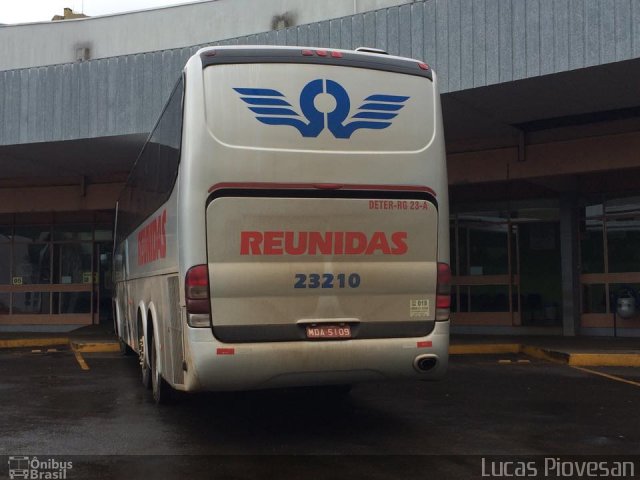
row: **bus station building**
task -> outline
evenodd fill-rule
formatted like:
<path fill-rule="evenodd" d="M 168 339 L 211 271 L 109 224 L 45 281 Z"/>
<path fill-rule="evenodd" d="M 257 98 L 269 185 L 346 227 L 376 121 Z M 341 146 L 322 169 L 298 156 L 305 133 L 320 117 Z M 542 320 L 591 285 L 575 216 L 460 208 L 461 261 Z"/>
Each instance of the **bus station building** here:
<path fill-rule="evenodd" d="M 292 0 L 218 0 L 109 16 L 0 27 L 0 330 L 61 330 L 111 321 L 111 251 L 115 201 L 135 159 L 189 57 L 204 45 L 294 45 L 348 49 L 367 46 L 426 61 L 437 73 L 443 108 L 450 190 L 451 267 L 454 275 L 452 326 L 454 333 L 640 336 L 640 313 L 626 318 L 615 314 L 618 297 L 640 299 L 640 3 L 634 0 L 370 0 L 314 2 Z"/>

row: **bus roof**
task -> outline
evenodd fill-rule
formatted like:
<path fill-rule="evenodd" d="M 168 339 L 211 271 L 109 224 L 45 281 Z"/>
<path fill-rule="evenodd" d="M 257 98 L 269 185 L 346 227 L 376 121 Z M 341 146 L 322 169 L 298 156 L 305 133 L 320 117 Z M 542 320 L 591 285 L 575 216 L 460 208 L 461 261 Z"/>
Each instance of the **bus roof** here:
<path fill-rule="evenodd" d="M 377 53 L 361 52 L 337 49 L 326 49 L 314 47 L 286 47 L 264 46 L 224 46 L 200 49 L 196 54 L 200 56 L 203 69 L 209 66 L 225 64 L 272 63 L 295 63 L 345 66 L 394 72 L 424 77 L 433 80 L 432 69 L 425 63 L 415 59 L 400 57 Z"/>

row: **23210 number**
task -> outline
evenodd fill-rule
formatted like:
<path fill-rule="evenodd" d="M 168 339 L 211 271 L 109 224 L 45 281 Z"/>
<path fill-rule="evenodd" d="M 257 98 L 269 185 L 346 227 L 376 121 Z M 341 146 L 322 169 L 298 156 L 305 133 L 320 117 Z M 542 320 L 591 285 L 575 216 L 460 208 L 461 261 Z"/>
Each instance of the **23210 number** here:
<path fill-rule="evenodd" d="M 359 288 L 361 281 L 360 275 L 356 273 L 347 274 L 341 273 L 335 275 L 330 273 L 316 274 L 318 273 L 303 274 L 299 273 L 295 275 L 294 288 L 298 289 L 313 288 L 321 288 L 325 289 L 336 288 Z"/>

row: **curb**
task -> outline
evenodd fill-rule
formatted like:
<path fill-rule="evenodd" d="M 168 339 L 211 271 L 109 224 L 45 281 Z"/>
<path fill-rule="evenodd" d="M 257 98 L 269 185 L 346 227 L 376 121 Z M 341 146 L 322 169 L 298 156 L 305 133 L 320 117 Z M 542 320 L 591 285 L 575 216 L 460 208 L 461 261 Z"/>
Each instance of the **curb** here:
<path fill-rule="evenodd" d="M 602 353 L 575 353 L 570 354 L 569 365 L 574 366 L 604 366 L 627 367 L 640 367 L 640 353 L 634 353 L 602 354 Z"/>
<path fill-rule="evenodd" d="M 556 363 L 564 364 L 572 366 L 583 366 L 602 367 L 606 366 L 615 367 L 640 367 L 640 352 L 636 353 L 625 352 L 615 353 L 611 352 L 605 353 L 572 353 L 535 346 L 523 344 L 471 344 L 467 345 L 451 345 L 449 349 L 450 355 L 489 354 L 521 353 L 531 357 Z"/>
<path fill-rule="evenodd" d="M 68 345 L 70 341 L 68 337 L 58 337 L 54 338 L 21 338 L 0 340 L 0 349 L 20 348 L 35 347 L 42 347 Z"/>
<path fill-rule="evenodd" d="M 496 354 L 519 353 L 521 352 L 521 344 L 463 344 L 461 345 L 449 345 L 449 355 L 460 355 L 483 354 Z"/>
<path fill-rule="evenodd" d="M 111 353 L 120 351 L 120 346 L 118 342 L 112 341 L 97 342 L 72 340 L 67 337 L 54 337 L 52 338 L 27 338 L 5 339 L 0 339 L 0 349 L 24 348 L 37 347 L 62 346 L 69 345 L 72 350 L 87 353 Z"/>

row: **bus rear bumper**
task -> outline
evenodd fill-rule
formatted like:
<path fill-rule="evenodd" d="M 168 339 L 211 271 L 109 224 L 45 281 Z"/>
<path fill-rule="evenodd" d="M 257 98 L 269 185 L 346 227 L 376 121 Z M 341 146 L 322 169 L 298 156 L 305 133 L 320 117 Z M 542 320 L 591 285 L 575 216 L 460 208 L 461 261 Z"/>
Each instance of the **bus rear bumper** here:
<path fill-rule="evenodd" d="M 349 384 L 373 381 L 412 379 L 419 380 L 433 380 L 441 378 L 445 374 L 448 364 L 449 326 L 447 322 L 436 322 L 434 329 L 428 336 L 416 338 L 405 338 L 327 341 L 236 344 L 223 344 L 215 340 L 210 329 L 188 329 L 189 342 L 188 367 L 185 377 L 184 391 L 227 391 L 261 389 L 300 386 Z"/>

